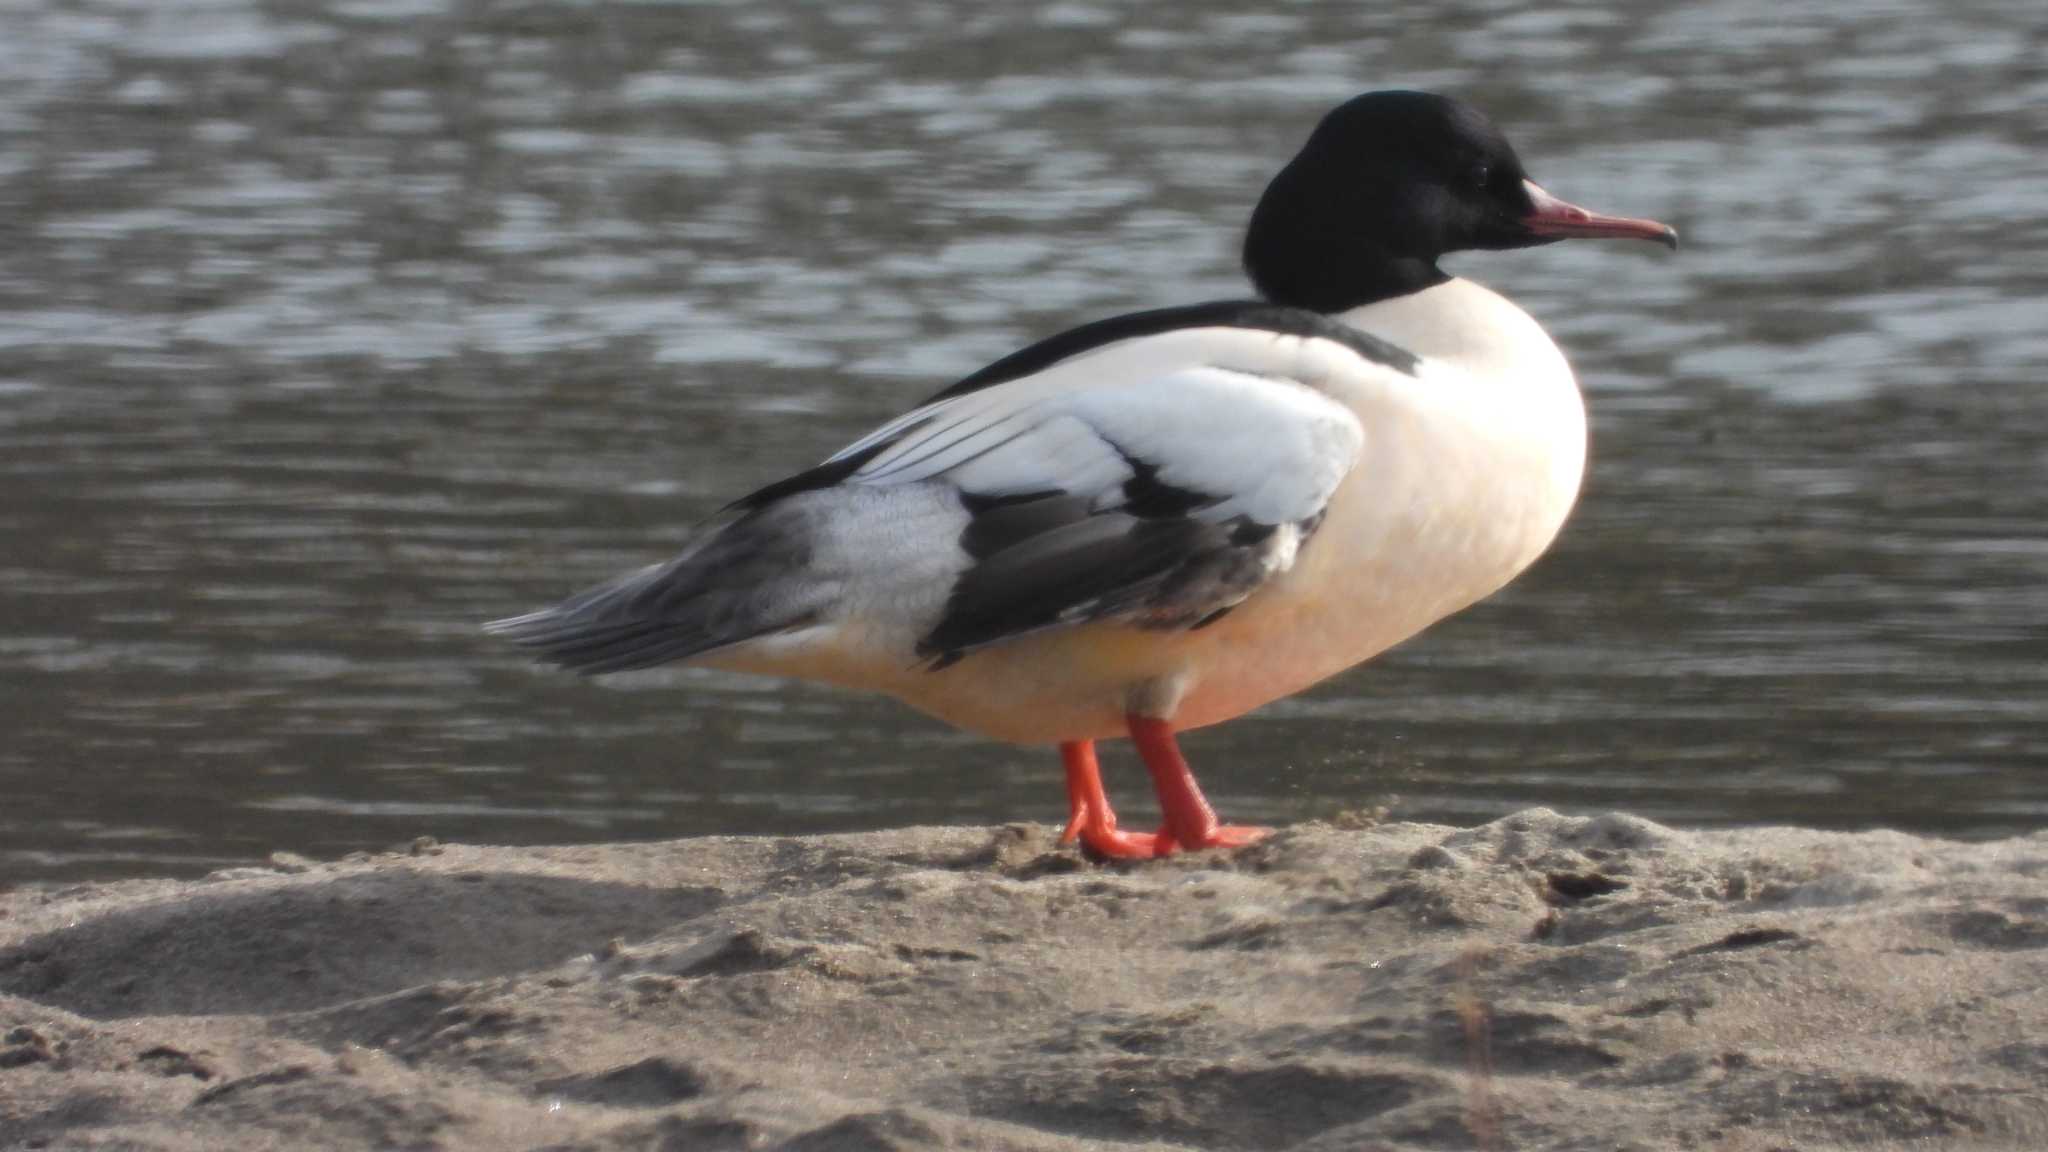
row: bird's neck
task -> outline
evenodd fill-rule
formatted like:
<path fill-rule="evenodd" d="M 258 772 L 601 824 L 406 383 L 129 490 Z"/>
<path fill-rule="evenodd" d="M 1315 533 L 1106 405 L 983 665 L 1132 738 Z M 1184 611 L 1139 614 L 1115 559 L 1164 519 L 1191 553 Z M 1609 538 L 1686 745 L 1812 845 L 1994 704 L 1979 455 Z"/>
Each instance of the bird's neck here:
<path fill-rule="evenodd" d="M 1390 258 L 1368 251 L 1346 253 L 1341 245 L 1324 245 L 1318 253 L 1303 253 L 1300 259 L 1248 261 L 1245 268 L 1260 296 L 1275 303 L 1331 314 L 1410 295 L 1448 282 L 1451 278 L 1430 261 Z"/>
<path fill-rule="evenodd" d="M 1331 314 L 1420 292 L 1451 280 L 1432 258 L 1396 253 L 1358 230 L 1356 221 L 1344 217 L 1355 210 L 1323 203 L 1316 197 L 1314 179 L 1290 168 L 1271 184 L 1252 215 L 1243 250 L 1243 268 L 1261 296 L 1275 303 Z"/>

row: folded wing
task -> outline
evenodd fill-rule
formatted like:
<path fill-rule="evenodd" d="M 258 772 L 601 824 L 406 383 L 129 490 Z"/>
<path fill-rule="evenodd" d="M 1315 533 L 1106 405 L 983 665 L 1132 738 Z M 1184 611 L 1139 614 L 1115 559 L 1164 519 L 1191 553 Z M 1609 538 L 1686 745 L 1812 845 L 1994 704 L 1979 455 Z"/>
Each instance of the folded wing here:
<path fill-rule="evenodd" d="M 890 640 L 893 658 L 943 668 L 979 648 L 1043 630 L 1109 620 L 1148 629 L 1202 627 L 1291 566 L 1364 447 L 1364 431 L 1354 414 L 1315 385 L 1333 371 L 1388 371 L 1334 342 L 1289 334 L 1206 328 L 1123 341 L 1023 377 L 943 397 L 900 418 L 810 471 L 769 486 L 728 508 L 676 559 L 491 628 L 553 661 L 593 673 L 691 658 L 771 636 L 830 634 L 836 625 Z"/>
<path fill-rule="evenodd" d="M 870 457 L 844 481 L 850 485 L 942 483 L 957 491 L 968 519 L 957 540 L 969 563 L 953 581 L 943 611 L 919 640 L 919 654 L 943 665 L 974 649 L 1045 628 L 1114 619 L 1149 628 L 1197 627 L 1214 619 L 1289 567 L 1362 448 L 1363 430 L 1348 409 L 1302 383 L 1204 364 L 1130 381 L 1034 396 L 1031 389 L 998 387 L 941 404 L 909 432 Z"/>

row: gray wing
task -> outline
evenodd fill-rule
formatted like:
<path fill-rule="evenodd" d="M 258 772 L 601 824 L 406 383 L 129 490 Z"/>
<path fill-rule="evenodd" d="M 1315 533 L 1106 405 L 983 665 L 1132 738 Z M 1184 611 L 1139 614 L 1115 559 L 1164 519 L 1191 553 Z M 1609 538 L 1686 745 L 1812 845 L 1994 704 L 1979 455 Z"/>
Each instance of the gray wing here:
<path fill-rule="evenodd" d="M 800 628 L 816 621 L 831 602 L 830 588 L 788 578 L 809 566 L 811 524 L 801 501 L 784 501 L 739 514 L 727 512 L 705 527 L 679 557 L 583 591 L 549 608 L 484 625 L 486 630 L 536 652 L 540 658 L 589 675 L 644 668 L 702 655 L 769 633 Z"/>

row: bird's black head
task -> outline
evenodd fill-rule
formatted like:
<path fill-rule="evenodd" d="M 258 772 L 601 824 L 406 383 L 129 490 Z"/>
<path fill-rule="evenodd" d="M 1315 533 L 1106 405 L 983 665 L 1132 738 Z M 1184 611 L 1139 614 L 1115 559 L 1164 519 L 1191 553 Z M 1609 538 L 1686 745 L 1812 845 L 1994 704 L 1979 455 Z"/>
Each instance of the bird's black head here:
<path fill-rule="evenodd" d="M 1436 266 L 1441 255 L 1466 249 L 1516 249 L 1574 236 L 1634 236 L 1676 245 L 1675 232 L 1651 221 L 1603 216 L 1563 203 L 1531 182 L 1511 145 L 1481 113 L 1460 101 L 1426 92 L 1386 91 L 1357 96 L 1326 115 L 1298 154 L 1270 184 L 1253 215 L 1243 257 L 1247 271 L 1261 292 L 1277 302 L 1329 312 L 1414 291 L 1448 279 Z"/>

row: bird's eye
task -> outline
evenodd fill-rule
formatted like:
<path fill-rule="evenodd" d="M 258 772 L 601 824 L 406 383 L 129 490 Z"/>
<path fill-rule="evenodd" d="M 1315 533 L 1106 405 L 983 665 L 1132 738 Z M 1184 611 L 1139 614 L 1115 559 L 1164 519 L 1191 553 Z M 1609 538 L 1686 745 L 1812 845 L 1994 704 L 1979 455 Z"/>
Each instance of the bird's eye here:
<path fill-rule="evenodd" d="M 1484 188 L 1488 186 L 1492 173 L 1490 165 L 1482 160 L 1471 165 L 1468 174 L 1471 186 L 1478 188 Z"/>

